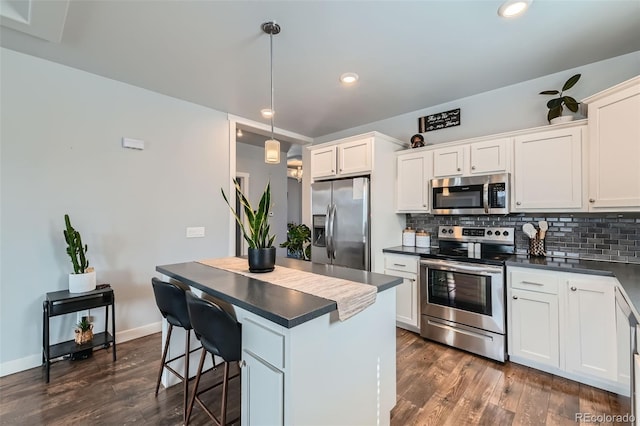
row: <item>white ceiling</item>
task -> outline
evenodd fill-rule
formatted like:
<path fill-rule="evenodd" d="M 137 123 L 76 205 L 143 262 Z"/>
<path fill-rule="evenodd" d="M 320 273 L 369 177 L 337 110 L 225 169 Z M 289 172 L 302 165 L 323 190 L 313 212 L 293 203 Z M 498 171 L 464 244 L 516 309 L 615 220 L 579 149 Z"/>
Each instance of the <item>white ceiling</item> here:
<path fill-rule="evenodd" d="M 282 32 L 274 38 L 274 63 L 276 126 L 312 138 L 601 60 L 640 50 L 640 0 L 534 0 L 527 14 L 509 22 L 496 15 L 501 1 L 486 0 L 400 1 L 156 1 L 48 0 L 32 2 L 33 10 L 38 10 L 38 5 L 56 3 L 67 10 L 59 44 L 54 30 L 49 41 L 7 27 L 6 18 L 0 31 L 0 45 L 6 47 L 253 120 L 263 121 L 258 110 L 269 106 L 269 36 L 261 31 L 261 23 L 275 19 L 282 27 Z M 339 74 L 349 71 L 357 72 L 361 79 L 355 87 L 344 88 L 338 83 Z M 1 13 L 26 0 L 0 0 Z"/>

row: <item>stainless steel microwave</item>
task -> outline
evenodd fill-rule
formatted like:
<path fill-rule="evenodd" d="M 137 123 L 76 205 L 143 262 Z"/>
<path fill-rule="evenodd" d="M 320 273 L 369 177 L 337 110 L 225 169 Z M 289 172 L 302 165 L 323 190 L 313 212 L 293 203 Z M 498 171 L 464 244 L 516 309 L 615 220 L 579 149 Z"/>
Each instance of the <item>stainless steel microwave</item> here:
<path fill-rule="evenodd" d="M 460 215 L 469 214 L 473 215 L 494 214 L 508 214 L 510 202 L 510 181 L 508 173 L 491 175 L 467 177 L 455 177 L 439 179 L 433 179 L 431 183 L 432 213 L 444 215 Z"/>

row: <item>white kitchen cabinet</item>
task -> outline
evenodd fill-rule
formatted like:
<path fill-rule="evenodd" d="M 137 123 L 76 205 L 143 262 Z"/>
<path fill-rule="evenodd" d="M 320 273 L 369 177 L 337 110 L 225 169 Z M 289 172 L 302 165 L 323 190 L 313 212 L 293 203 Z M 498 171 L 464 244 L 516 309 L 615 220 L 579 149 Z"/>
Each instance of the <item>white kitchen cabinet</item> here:
<path fill-rule="evenodd" d="M 541 131 L 516 137 L 514 143 L 514 164 L 512 174 L 513 184 L 512 211 L 521 212 L 579 211 L 583 209 L 583 143 L 586 130 L 585 124 L 580 126 Z"/>
<path fill-rule="evenodd" d="M 242 416 L 243 424 L 251 425 L 253 424 L 280 425 L 284 424 L 284 373 L 250 352 L 243 350 L 242 388 L 245 390 L 249 404 L 242 404 Z"/>
<path fill-rule="evenodd" d="M 396 205 L 396 211 L 399 213 L 421 213 L 429 212 L 430 208 L 429 203 L 429 184 L 432 174 L 432 152 L 422 150 L 418 152 L 402 152 L 397 155 Z"/>
<path fill-rule="evenodd" d="M 496 173 L 503 173 L 508 170 L 509 158 L 509 147 L 511 142 L 511 138 L 499 138 L 497 139 L 433 149 L 433 163 L 434 177 L 465 176 L 478 175 Z"/>
<path fill-rule="evenodd" d="M 560 369 L 559 329 L 559 304 L 557 292 L 558 287 L 556 278 L 553 274 L 539 273 L 516 269 L 509 272 L 510 287 L 508 291 L 509 304 L 508 315 L 509 325 L 508 330 L 509 354 L 512 358 L 525 359 Z"/>
<path fill-rule="evenodd" d="M 511 140 L 509 137 L 481 142 L 478 142 L 470 144 L 470 167 L 469 174 L 479 174 L 502 173 L 507 171 L 509 160 L 509 147 Z"/>
<path fill-rule="evenodd" d="M 344 177 L 370 173 L 372 169 L 372 146 L 373 138 L 365 138 L 357 140 L 325 146 L 311 147 L 311 177 L 316 180 L 320 179 Z"/>
<path fill-rule="evenodd" d="M 370 172 L 372 168 L 372 138 L 367 138 L 359 140 L 343 143 L 338 145 L 338 172 L 340 176 L 359 174 Z"/>
<path fill-rule="evenodd" d="M 336 175 L 337 165 L 337 148 L 334 144 L 333 146 L 318 148 L 311 151 L 311 174 L 312 178 L 317 179 L 337 176 Z"/>
<path fill-rule="evenodd" d="M 468 146 L 460 145 L 435 149 L 433 151 L 433 174 L 435 178 L 451 176 L 461 176 L 464 174 L 465 156 Z"/>
<path fill-rule="evenodd" d="M 614 285 L 609 281 L 599 279 L 588 276 L 578 278 L 574 276 L 567 280 L 565 284 L 567 292 L 566 355 L 566 371 L 592 376 L 607 380 L 617 381 L 617 351 Z"/>
<path fill-rule="evenodd" d="M 401 328 L 416 332 L 420 332 L 419 303 L 420 305 L 418 279 L 419 257 L 407 255 L 391 254 L 387 253 L 385 256 L 385 274 L 403 278 L 403 283 L 396 287 L 396 325 Z"/>
<path fill-rule="evenodd" d="M 612 277 L 561 272 L 531 268 L 509 267 L 507 273 L 508 348 L 511 361 L 614 392 L 622 393 L 627 392 L 619 380 L 618 344 L 624 345 L 618 342 L 617 334 L 615 291 L 617 281 Z"/>
<path fill-rule="evenodd" d="M 589 210 L 594 212 L 605 211 L 640 211 L 640 139 L 640 76 L 639 76 L 587 98 L 583 101 L 588 107 L 589 147 L 590 151 L 589 172 Z"/>
<path fill-rule="evenodd" d="M 245 318 L 242 324 L 242 372 L 241 376 L 243 393 L 245 392 L 247 404 L 242 403 L 242 415 L 243 425 L 260 424 L 279 425 L 284 424 L 284 371 L 285 345 L 286 337 L 276 329 L 268 326 L 266 322 L 259 322 L 250 318 Z"/>

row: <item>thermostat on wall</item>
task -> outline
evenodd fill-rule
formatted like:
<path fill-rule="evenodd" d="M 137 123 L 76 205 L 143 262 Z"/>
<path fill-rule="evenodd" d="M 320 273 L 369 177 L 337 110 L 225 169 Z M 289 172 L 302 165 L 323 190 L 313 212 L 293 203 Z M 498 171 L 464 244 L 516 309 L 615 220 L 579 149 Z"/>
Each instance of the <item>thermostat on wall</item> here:
<path fill-rule="evenodd" d="M 128 148 L 142 150 L 144 149 L 144 142 L 143 140 L 139 140 L 128 138 L 123 137 L 122 140 L 122 145 L 124 148 Z"/>

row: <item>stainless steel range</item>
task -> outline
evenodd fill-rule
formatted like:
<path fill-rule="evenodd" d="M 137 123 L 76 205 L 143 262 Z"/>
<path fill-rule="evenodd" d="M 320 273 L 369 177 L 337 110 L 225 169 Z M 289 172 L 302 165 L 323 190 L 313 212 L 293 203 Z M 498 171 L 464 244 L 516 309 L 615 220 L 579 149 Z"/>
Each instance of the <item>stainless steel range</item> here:
<path fill-rule="evenodd" d="M 427 255 L 423 255 L 420 268 L 421 320 L 421 336 L 503 362 L 506 355 L 505 335 L 506 331 L 505 300 L 505 260 L 515 253 L 514 228 L 496 227 L 485 227 L 439 226 L 439 248 Z"/>

